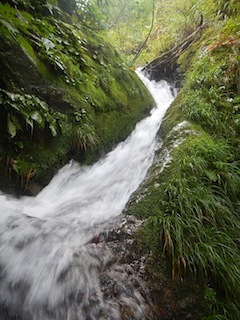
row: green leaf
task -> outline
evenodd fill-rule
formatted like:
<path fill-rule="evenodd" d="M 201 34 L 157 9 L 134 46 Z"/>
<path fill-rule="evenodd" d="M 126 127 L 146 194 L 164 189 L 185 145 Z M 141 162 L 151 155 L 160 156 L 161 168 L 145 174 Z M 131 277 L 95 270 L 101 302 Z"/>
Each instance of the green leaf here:
<path fill-rule="evenodd" d="M 65 69 L 65 65 L 59 60 L 54 59 L 56 60 L 54 61 L 56 66 L 62 71 L 66 70 Z"/>
<path fill-rule="evenodd" d="M 36 98 L 36 100 L 39 105 L 44 111 L 48 111 L 49 110 L 47 104 L 43 101 L 39 100 L 41 99 Z"/>
<path fill-rule="evenodd" d="M 19 33 L 19 31 L 6 21 L 1 19 L 1 22 L 6 29 L 11 33 L 15 35 Z"/>
<path fill-rule="evenodd" d="M 20 171 L 17 163 L 13 163 L 12 168 L 13 166 L 14 171 L 18 174 L 20 173 Z"/>
<path fill-rule="evenodd" d="M 49 126 L 50 129 L 53 137 L 57 136 L 57 129 L 56 124 L 52 123 L 50 123 Z"/>
<path fill-rule="evenodd" d="M 11 120 L 10 116 L 8 114 L 8 131 L 11 136 L 11 138 L 15 137 L 17 132 L 17 128 Z"/>
<path fill-rule="evenodd" d="M 43 118 L 39 112 L 37 111 L 33 111 L 30 116 L 30 117 L 38 123 L 41 128 L 44 128 L 45 122 Z"/>
<path fill-rule="evenodd" d="M 30 118 L 26 118 L 25 120 L 28 125 L 33 129 L 33 120 Z"/>
<path fill-rule="evenodd" d="M 13 120 L 17 119 L 9 114 L 8 115 L 8 131 L 12 139 L 13 138 L 16 136 L 16 135 L 18 127 L 16 121 Z"/>
<path fill-rule="evenodd" d="M 22 149 L 23 149 L 24 146 L 22 141 L 15 141 L 14 144 L 17 148 Z"/>
<path fill-rule="evenodd" d="M 217 180 L 217 174 L 215 172 L 211 171 L 206 171 L 206 174 L 209 179 L 210 180 L 214 182 L 218 181 Z"/>

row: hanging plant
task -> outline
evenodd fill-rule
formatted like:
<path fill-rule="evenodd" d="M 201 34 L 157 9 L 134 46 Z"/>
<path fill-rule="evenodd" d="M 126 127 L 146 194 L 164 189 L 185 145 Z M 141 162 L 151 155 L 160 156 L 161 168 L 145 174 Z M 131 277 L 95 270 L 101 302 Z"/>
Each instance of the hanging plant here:
<path fill-rule="evenodd" d="M 54 112 L 49 109 L 46 103 L 41 100 L 35 96 L 26 94 L 22 95 L 13 93 L 0 89 L 0 102 L 5 109 L 8 113 L 7 118 L 7 129 L 10 139 L 12 139 L 21 131 L 25 131 L 25 127 L 30 128 L 32 137 L 35 126 L 42 129 L 48 126 L 53 137 L 55 137 L 58 132 L 59 122 L 66 122 L 66 116 L 62 115 L 58 112 Z"/>

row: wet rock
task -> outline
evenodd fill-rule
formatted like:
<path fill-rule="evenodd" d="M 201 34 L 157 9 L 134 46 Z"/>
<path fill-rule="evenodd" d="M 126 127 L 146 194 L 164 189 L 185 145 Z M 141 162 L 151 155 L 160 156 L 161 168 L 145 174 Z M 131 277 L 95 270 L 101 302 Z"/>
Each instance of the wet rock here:
<path fill-rule="evenodd" d="M 122 216 L 115 221 L 120 227 L 105 230 L 105 244 L 115 257 L 115 261 L 104 270 L 100 277 L 101 289 L 106 300 L 110 299 L 120 306 L 121 319 L 147 319 L 151 320 L 155 319 L 164 320 L 192 320 L 201 319 L 203 307 L 199 302 L 201 298 L 198 288 L 194 287 L 190 280 L 183 284 L 180 279 L 173 283 L 171 278 L 166 276 L 166 272 L 162 271 L 157 275 L 151 272 L 149 268 L 151 257 L 151 253 L 147 256 L 143 256 L 137 249 L 134 239 L 134 234 L 143 223 L 143 221 L 139 220 L 132 216 Z"/>

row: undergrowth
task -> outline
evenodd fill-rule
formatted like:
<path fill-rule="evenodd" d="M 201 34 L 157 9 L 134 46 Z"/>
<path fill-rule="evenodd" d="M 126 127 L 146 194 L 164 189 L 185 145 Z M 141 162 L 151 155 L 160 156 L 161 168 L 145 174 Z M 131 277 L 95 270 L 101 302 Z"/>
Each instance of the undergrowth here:
<path fill-rule="evenodd" d="M 98 33 L 82 27 L 79 21 L 61 10 L 56 1 L 50 3 L 39 1 L 19 1 L 0 3 L 0 45 L 1 57 L 0 94 L 0 119 L 1 129 L 0 142 L 3 148 L 0 152 L 0 174 L 2 185 L 16 185 L 21 180 L 20 187 L 28 187 L 30 179 L 38 182 L 49 176 L 49 170 L 53 174 L 58 167 L 73 157 L 77 160 L 90 162 L 101 154 L 107 151 L 116 143 L 126 138 L 134 127 L 138 120 L 142 119 L 153 105 L 152 97 L 135 74 L 111 45 Z M 44 162 L 49 157 L 48 167 Z M 38 158 L 34 155 L 38 149 Z"/>
<path fill-rule="evenodd" d="M 240 203 L 239 199 L 240 181 L 239 138 L 240 103 L 239 96 L 240 91 L 239 38 L 239 17 L 235 14 L 217 22 L 218 27 L 206 30 L 201 39 L 194 46 L 195 51 L 190 47 L 179 60 L 185 73 L 185 81 L 178 97 L 169 111 L 163 123 L 163 136 L 165 141 L 168 134 L 175 125 L 183 120 L 187 120 L 194 126 L 195 134 L 186 136 L 185 140 L 172 150 L 170 155 L 172 160 L 165 168 L 161 174 L 153 169 L 150 180 L 140 189 L 142 193 L 136 202 L 133 201 L 129 209 L 130 213 L 147 218 L 144 234 L 145 245 L 149 246 L 156 256 L 160 255 L 168 258 L 171 264 L 172 279 L 184 278 L 193 273 L 197 282 L 202 285 L 206 308 L 204 320 L 216 319 L 235 320 L 240 319 L 240 308 L 239 304 L 240 290 L 240 218 Z M 188 57 L 188 67 L 185 61 Z"/>

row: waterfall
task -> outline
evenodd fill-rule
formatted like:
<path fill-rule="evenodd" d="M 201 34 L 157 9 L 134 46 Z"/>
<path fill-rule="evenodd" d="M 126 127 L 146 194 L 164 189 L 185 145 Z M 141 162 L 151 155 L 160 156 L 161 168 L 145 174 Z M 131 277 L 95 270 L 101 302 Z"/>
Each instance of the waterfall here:
<path fill-rule="evenodd" d="M 99 273 L 106 269 L 112 257 L 111 252 L 102 245 L 89 244 L 91 239 L 100 233 L 109 222 L 120 215 L 131 195 L 139 186 L 153 160 L 156 143 L 156 135 L 163 117 L 173 98 L 172 89 L 165 81 L 157 82 L 148 80 L 144 75 L 138 72 L 139 76 L 154 97 L 157 107 L 153 109 L 147 118 L 139 122 L 131 135 L 103 158 L 93 165 L 81 167 L 78 163 L 72 161 L 61 169 L 47 186 L 35 197 L 23 197 L 19 199 L 0 193 L 0 319 L 49 320 L 78 320 L 121 319 L 121 306 L 129 303 L 135 311 L 135 319 L 145 319 L 143 299 L 138 292 L 124 284 L 122 290 L 128 291 L 128 298 L 121 293 L 121 302 L 111 299 L 102 291 Z"/>

